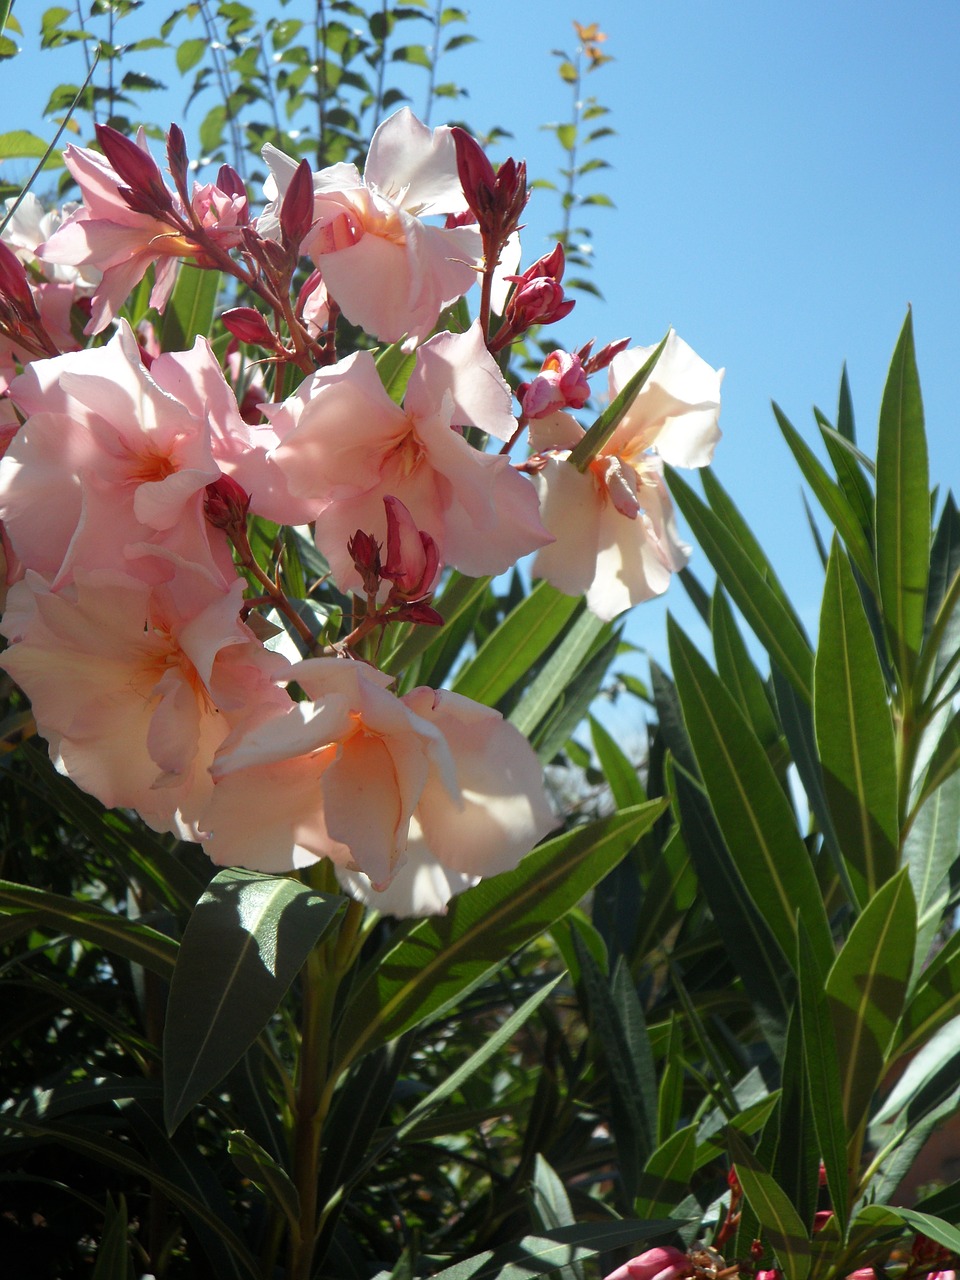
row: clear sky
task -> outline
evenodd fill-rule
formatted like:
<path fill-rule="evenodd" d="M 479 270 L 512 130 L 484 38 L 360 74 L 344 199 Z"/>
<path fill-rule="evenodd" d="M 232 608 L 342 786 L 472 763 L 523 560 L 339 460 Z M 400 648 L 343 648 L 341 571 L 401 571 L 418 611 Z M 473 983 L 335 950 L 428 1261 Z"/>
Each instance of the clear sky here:
<path fill-rule="evenodd" d="M 956 395 L 960 326 L 960 5 L 944 0 L 908 6 L 888 0 L 810 0 L 791 6 L 768 0 L 674 0 L 652 4 L 632 0 L 476 0 L 468 29 L 480 39 L 447 56 L 440 72 L 470 91 L 451 111 L 482 132 L 498 124 L 515 136 L 492 152 L 495 161 L 511 152 L 528 160 L 532 175 L 554 178 L 563 153 L 541 124 L 569 118 L 570 100 L 550 50 L 577 45 L 571 21 L 600 24 L 612 61 L 588 77 L 584 88 L 612 110 L 606 120 L 617 132 L 595 149 L 612 167 L 591 175 L 592 188 L 609 194 L 617 208 L 589 210 L 602 305 L 584 298 L 559 333 L 570 347 L 595 334 L 600 342 L 628 334 L 639 344 L 655 343 L 670 323 L 710 364 L 727 367 L 716 472 L 754 527 L 813 632 L 822 582 L 800 502 L 800 479 L 769 410 L 772 397 L 813 443 L 812 404 L 833 417 L 841 365 L 848 362 L 861 443 L 872 450 L 883 379 L 908 304 L 912 304 L 931 447 L 931 480 L 956 489 L 960 467 Z M 5 128 L 41 129 L 39 79 L 77 78 L 47 53 L 36 55 L 27 40 L 24 55 L 4 65 Z M 540 237 L 559 222 L 556 198 L 538 191 L 529 209 L 525 262 L 549 247 Z M 642 606 L 630 621 L 628 635 L 665 661 L 662 606 Z M 20 0 L 13 7 L 26 29 L 37 26 L 43 6 Z M 667 597 L 687 625 L 691 616 L 676 585 Z M 149 22 L 159 23 L 173 5 L 148 0 Z M 182 118 L 176 85 L 170 80 L 169 114 Z M 695 554 L 691 567 L 711 584 L 706 559 Z M 293 0 L 285 12 L 303 17 L 313 6 Z M 422 109 L 422 81 L 416 81 L 414 106 Z"/>

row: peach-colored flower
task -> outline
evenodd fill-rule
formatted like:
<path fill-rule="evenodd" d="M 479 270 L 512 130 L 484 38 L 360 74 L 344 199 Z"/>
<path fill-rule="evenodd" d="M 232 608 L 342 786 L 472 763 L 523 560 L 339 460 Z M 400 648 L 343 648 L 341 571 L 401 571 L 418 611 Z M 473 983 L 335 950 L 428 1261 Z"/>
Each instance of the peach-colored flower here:
<path fill-rule="evenodd" d="M 694 468 L 708 464 L 720 435 L 718 423 L 722 370 L 714 371 L 672 332 L 650 378 L 606 444 L 583 473 L 567 462 L 570 452 L 585 433 L 569 414 L 558 412 L 530 424 L 532 446 L 541 453 L 542 466 L 537 475 L 543 522 L 557 540 L 537 553 L 531 572 L 569 595 L 586 594 L 588 608 L 607 621 L 634 604 L 666 591 L 672 573 L 685 566 L 690 550 L 679 539 L 672 506 L 662 475 L 663 463 Z M 637 348 L 617 354 L 610 364 L 609 387 L 611 400 L 646 361 L 654 348 Z"/>
<path fill-rule="evenodd" d="M 392 679 L 363 664 L 335 658 L 320 658 L 297 663 L 289 673 L 311 700 L 292 703 L 284 715 L 270 718 L 227 742 L 212 769 L 217 785 L 200 827 L 208 834 L 207 849 L 214 862 L 274 871 L 311 864 L 325 855 L 341 867 L 365 873 L 375 884 L 386 885 L 404 858 L 411 818 L 433 769 L 455 790 L 453 767 L 441 733 L 388 690 Z"/>
<path fill-rule="evenodd" d="M 458 428 L 473 424 L 498 439 L 508 440 L 515 429 L 508 389 L 475 324 L 464 334 L 441 333 L 420 348 L 401 408 L 383 390 L 372 356 L 362 351 L 307 378 L 294 395 L 268 414 L 281 442 L 274 455 L 295 497 L 314 501 L 317 542 L 342 590 L 360 590 L 363 584 L 346 546 L 359 528 L 384 545 L 387 532 L 383 499 L 392 495 L 406 506 L 417 528 L 436 540 L 442 560 L 468 574 L 500 573 L 550 538 L 539 521 L 534 486 L 512 468 L 507 457 L 482 453 L 467 443 Z"/>
<path fill-rule="evenodd" d="M 440 311 L 465 293 L 474 282 L 481 251 L 480 233 L 469 227 L 440 228 L 421 221 L 427 216 L 462 213 L 467 207 L 457 172 L 456 151 L 451 130 L 444 126 L 431 131 L 405 107 L 378 126 L 371 142 L 362 177 L 355 166 L 341 163 L 314 174 L 314 221 L 301 246 L 321 271 L 329 295 L 336 300 L 347 319 L 382 340 L 425 339 L 436 324 Z M 269 145 L 262 152 L 272 174 L 265 191 L 271 201 L 257 225 L 261 235 L 273 239 L 278 233 L 280 201 L 296 170 L 296 162 Z"/>
<path fill-rule="evenodd" d="M 354 896 L 383 912 L 406 917 L 442 913 L 451 897 L 484 878 L 513 868 L 556 823 L 544 790 L 542 767 L 526 739 L 494 710 L 455 693 L 419 687 L 401 699 L 417 715 L 440 731 L 452 758 L 456 774 L 456 792 L 435 769 L 429 774 L 410 824 L 406 859 L 387 886 L 378 890 L 364 874 L 338 868 L 338 877 Z"/>
<path fill-rule="evenodd" d="M 56 593 L 33 571 L 11 589 L 2 632 L 13 641 L 0 663 L 29 695 L 37 725 L 58 768 L 106 805 L 135 808 L 155 830 L 175 830 L 196 838 L 194 826 L 213 789 L 208 767 L 229 731 L 252 717 L 280 713 L 290 700 L 277 684 L 289 667 L 283 658 L 266 650 L 238 617 L 244 583 L 238 580 L 224 590 L 196 567 L 166 563 L 153 567 L 158 583 L 113 573 L 77 571 L 74 584 Z"/>

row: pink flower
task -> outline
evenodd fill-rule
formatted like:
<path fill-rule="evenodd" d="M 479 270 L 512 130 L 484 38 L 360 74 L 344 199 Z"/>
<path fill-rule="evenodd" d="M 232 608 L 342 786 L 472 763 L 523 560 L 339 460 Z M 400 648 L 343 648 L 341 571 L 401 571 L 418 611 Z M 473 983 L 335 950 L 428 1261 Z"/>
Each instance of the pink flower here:
<path fill-rule="evenodd" d="M 463 212 L 467 207 L 457 172 L 456 148 L 450 128 L 429 129 L 405 107 L 380 125 L 371 142 L 362 179 L 355 166 L 341 163 L 314 174 L 314 221 L 301 246 L 321 271 L 329 295 L 337 301 L 346 318 L 382 340 L 425 339 L 436 324 L 440 311 L 465 293 L 475 280 L 481 248 L 479 232 L 469 227 L 446 228 L 427 225 L 422 218 Z M 280 200 L 293 178 L 297 163 L 269 145 L 262 152 L 272 174 L 265 191 L 271 201 L 257 225 L 261 236 L 278 239 Z"/>
<path fill-rule="evenodd" d="M 672 332 L 650 378 L 612 436 L 583 473 L 567 462 L 570 451 L 583 436 L 582 428 L 562 411 L 532 423 L 530 433 L 533 446 L 542 452 L 542 466 L 537 475 L 543 522 L 557 540 L 537 553 L 531 572 L 569 595 L 586 594 L 588 608 L 605 621 L 637 603 L 666 591 L 672 573 L 685 566 L 690 550 L 679 540 L 670 499 L 662 477 L 663 463 L 694 468 L 708 464 L 718 439 L 719 391 L 723 371 L 714 371 Z M 642 366 L 654 348 L 638 348 L 616 355 L 610 364 L 609 385 L 611 399 Z"/>
<path fill-rule="evenodd" d="M 443 913 L 451 896 L 477 883 L 481 879 L 513 868 L 556 823 L 544 790 L 542 768 L 525 738 L 496 711 L 454 693 L 421 687 L 403 696 L 402 702 L 415 714 L 440 731 L 454 763 L 456 790 L 438 770 L 432 768 L 410 823 L 406 858 L 388 885 L 378 890 L 364 874 L 338 868 L 338 878 L 353 895 L 382 912 L 406 917 Z"/>
<path fill-rule="evenodd" d="M 77 572 L 75 585 L 53 593 L 35 572 L 11 589 L 2 629 L 13 642 L 0 663 L 29 695 L 38 727 L 58 768 L 107 806 L 134 807 L 155 830 L 174 830 L 196 839 L 194 825 L 214 787 L 208 769 L 220 744 L 231 730 L 252 717 L 284 709 L 289 700 L 276 683 L 289 667 L 283 658 L 267 651 L 238 618 L 244 584 L 238 579 L 225 591 L 195 566 L 154 565 L 153 578 L 167 576 L 158 585 L 123 574 Z"/>
<path fill-rule="evenodd" d="M 383 390 L 372 356 L 362 351 L 308 378 L 292 397 L 268 414 L 282 443 L 273 454 L 296 497 L 313 502 L 317 543 L 342 591 L 362 589 L 361 579 L 346 547 L 358 528 L 386 546 L 387 534 L 384 499 L 392 495 L 407 508 L 416 527 L 435 540 L 442 560 L 471 575 L 501 572 L 549 539 L 538 518 L 534 487 L 511 467 L 506 457 L 482 453 L 468 444 L 457 428 L 473 424 L 498 439 L 508 440 L 517 426 L 510 412 L 510 394 L 495 362 L 487 352 L 477 325 L 461 335 L 442 333 L 419 348 L 402 409 Z"/>
<path fill-rule="evenodd" d="M 604 1280 L 678 1280 L 693 1273 L 693 1268 L 687 1255 L 672 1247 L 666 1246 L 650 1249 L 632 1259 L 608 1275 Z"/>
<path fill-rule="evenodd" d="M 338 866 L 365 874 L 376 885 L 386 886 L 405 856 L 410 822 L 431 771 L 436 770 L 452 790 L 456 789 L 454 770 L 441 733 L 388 690 L 391 678 L 362 663 L 324 657 L 295 664 L 290 673 L 311 700 L 292 703 L 283 715 L 270 718 L 227 742 L 212 769 L 217 785 L 201 826 L 208 835 L 207 850 L 214 862 L 276 871 L 307 865 L 326 855 Z"/>

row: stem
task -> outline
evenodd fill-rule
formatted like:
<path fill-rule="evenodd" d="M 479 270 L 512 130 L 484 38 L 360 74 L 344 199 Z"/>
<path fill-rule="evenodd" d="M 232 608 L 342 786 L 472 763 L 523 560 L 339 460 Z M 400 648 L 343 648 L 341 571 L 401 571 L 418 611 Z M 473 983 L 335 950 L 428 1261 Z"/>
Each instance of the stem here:
<path fill-rule="evenodd" d="M 385 71 L 387 47 L 388 0 L 381 0 L 381 15 L 383 22 L 383 36 L 380 42 L 379 56 L 377 70 L 377 79 L 374 109 L 373 125 L 370 131 L 371 135 L 380 123 L 385 85 Z"/>
<path fill-rule="evenodd" d="M 317 20 L 315 26 L 314 63 L 316 70 L 318 118 L 317 169 L 322 169 L 326 163 L 326 100 L 328 92 L 326 73 L 327 23 L 323 0 L 317 0 Z"/>
<path fill-rule="evenodd" d="M 573 143 L 567 150 L 569 166 L 566 175 L 566 188 L 561 198 L 563 213 L 562 227 L 558 237 L 565 250 L 569 247 L 571 214 L 575 199 L 577 140 L 580 128 L 582 75 L 581 69 L 582 55 L 582 48 L 578 47 L 574 64 L 576 75 L 573 84 L 572 116 L 571 123 L 573 127 Z"/>
<path fill-rule="evenodd" d="M 426 100 L 424 110 L 424 123 L 429 125 L 434 97 L 434 91 L 436 79 L 436 68 L 440 52 L 440 36 L 443 6 L 443 0 L 436 0 L 435 12 L 433 17 L 434 39 L 431 51 Z"/>

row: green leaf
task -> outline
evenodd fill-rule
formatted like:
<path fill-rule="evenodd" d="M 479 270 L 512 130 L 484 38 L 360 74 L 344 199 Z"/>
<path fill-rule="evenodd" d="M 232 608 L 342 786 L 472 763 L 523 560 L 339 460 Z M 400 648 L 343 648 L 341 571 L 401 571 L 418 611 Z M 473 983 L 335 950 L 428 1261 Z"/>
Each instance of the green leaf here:
<path fill-rule="evenodd" d="M 297 1189 L 284 1169 L 253 1139 L 244 1132 L 235 1130 L 229 1133 L 227 1148 L 230 1155 L 241 1174 L 256 1186 L 264 1195 L 285 1217 L 291 1231 L 295 1233 L 299 1231 L 300 1204 Z"/>
<path fill-rule="evenodd" d="M 776 1253 L 786 1280 L 805 1280 L 811 1265 L 810 1244 L 806 1228 L 787 1196 L 769 1172 L 763 1167 L 746 1142 L 735 1129 L 727 1128 L 726 1141 L 746 1198 L 766 1232 L 770 1242 Z"/>
<path fill-rule="evenodd" d="M 171 986 L 164 1035 L 164 1112 L 168 1131 L 173 1132 L 195 1103 L 227 1073 L 266 1024 L 314 945 L 330 927 L 347 900 L 341 897 L 327 898 L 294 880 L 232 868 L 217 874 L 201 897 L 185 931 Z"/>
<path fill-rule="evenodd" d="M 211 332 L 220 282 L 219 271 L 201 269 L 189 264 L 182 264 L 170 299 L 165 310 L 161 330 L 161 344 L 164 351 L 189 349 L 197 336 L 207 337 Z"/>
<path fill-rule="evenodd" d="M 592 715 L 590 721 L 591 737 L 596 755 L 610 788 L 615 803 L 620 809 L 645 802 L 646 796 L 640 779 L 637 765 L 631 761 L 612 736 Z"/>
<path fill-rule="evenodd" d="M 796 911 L 802 910 L 819 956 L 832 955 L 832 940 L 816 877 L 790 805 L 764 751 L 727 690 L 672 618 L 667 621 L 672 664 L 687 728 L 708 797 L 728 849 L 748 890 L 786 957 L 794 956 L 796 945 Z"/>
<path fill-rule="evenodd" d="M 849 508 L 862 531 L 868 547 L 873 548 L 875 503 L 873 491 L 855 450 L 841 433 L 835 430 L 826 419 L 815 410 L 815 414 L 821 436 L 835 470 L 837 481 Z M 872 570 L 867 576 L 868 581 L 875 582 L 875 561 Z"/>
<path fill-rule="evenodd" d="M 620 860 L 663 811 L 663 804 L 653 801 L 553 838 L 524 858 L 515 870 L 492 877 L 453 899 L 446 916 L 421 920 L 397 937 L 358 980 L 344 1011 L 334 1057 L 339 1071 L 356 1058 L 423 1021 L 569 910 Z"/>
<path fill-rule="evenodd" d="M 728 513 L 722 517 L 705 505 L 675 471 L 667 467 L 666 474 L 671 492 L 698 542 L 709 558 L 723 585 L 762 644 L 804 700 L 810 703 L 812 696 L 812 654 L 809 643 L 793 613 L 783 602 L 782 591 L 768 567 L 759 567 L 751 556 L 748 544 L 732 525 Z"/>
<path fill-rule="evenodd" d="M 545 581 L 541 581 L 485 640 L 474 657 L 464 665 L 453 684 L 453 691 L 489 706 L 495 706 L 506 693 L 529 672 L 560 633 L 578 606 L 577 598 L 562 594 Z"/>
<path fill-rule="evenodd" d="M 573 1226 L 575 1220 L 564 1184 L 548 1161 L 538 1152 L 535 1157 L 531 1188 L 532 1207 L 536 1225 L 542 1229 L 549 1230 Z M 578 1261 L 556 1271 L 556 1280 L 584 1280 L 583 1268 Z"/>
<path fill-rule="evenodd" d="M 681 767 L 675 767 L 671 774 L 671 785 L 677 796 L 677 812 L 687 847 L 703 893 L 715 919 L 722 923 L 721 938 L 755 1007 L 765 1035 L 775 1050 L 782 1043 L 786 1030 L 791 990 L 790 966 L 763 913 L 758 909 L 723 840 L 704 793 Z"/>
<path fill-rule="evenodd" d="M 722 588 L 718 585 L 712 601 L 710 624 L 716 657 L 718 674 L 740 707 L 768 754 L 778 749 L 781 735 L 760 675 L 750 657 Z"/>
<path fill-rule="evenodd" d="M 657 363 L 670 336 L 669 330 L 640 369 L 632 376 L 614 399 L 587 431 L 568 456 L 568 462 L 583 473 L 592 461 L 616 430 L 647 382 Z"/>
<path fill-rule="evenodd" d="M 184 75 L 199 63 L 203 57 L 208 47 L 208 41 L 200 38 L 192 38 L 183 41 L 177 48 L 176 57 L 176 64 L 179 72 Z"/>
<path fill-rule="evenodd" d="M 804 1223 L 812 1223 L 817 1206 L 820 1160 L 815 1127 L 812 1088 L 806 1068 L 800 1012 L 795 1003 L 792 1010 L 781 1060 L 780 1100 L 776 1115 L 776 1145 L 771 1164 L 771 1172 Z"/>
<path fill-rule="evenodd" d="M 617 1160 L 626 1200 L 632 1204 L 638 1193 L 643 1162 L 653 1149 L 656 1131 L 656 1073 L 642 1009 L 629 973 L 620 960 L 610 986 L 576 933 L 574 937 L 591 1028 L 608 1068 L 612 1127 L 617 1149 Z"/>
<path fill-rule="evenodd" d="M 531 1277 L 548 1274 L 564 1266 L 593 1258 L 599 1253 L 619 1249 L 632 1249 L 636 1245 L 649 1239 L 671 1234 L 681 1223 L 669 1220 L 643 1222 L 624 1220 L 583 1223 L 523 1237 L 519 1242 L 489 1250 L 434 1273 L 433 1280 L 527 1280 Z"/>
<path fill-rule="evenodd" d="M 913 962 L 916 927 L 916 909 L 906 868 L 884 884 L 859 916 L 827 977 L 826 988 L 836 1040 L 844 1118 L 847 1132 L 853 1135 L 865 1114 L 886 1067 L 896 1025 L 900 1017 Z"/>
<path fill-rule="evenodd" d="M 881 403 L 877 456 L 876 528 L 877 562 L 881 604 L 895 666 L 905 689 L 909 689 L 923 635 L 930 542 L 930 508 L 927 447 L 920 385 L 916 366 L 912 324 L 912 312 L 908 311 L 891 363 Z"/>
<path fill-rule="evenodd" d="M 638 1194 L 634 1204 L 634 1215 L 642 1219 L 662 1216 L 670 1213 L 686 1196 L 695 1168 L 698 1125 L 692 1124 L 670 1135 L 648 1158 L 639 1181 Z"/>
<path fill-rule="evenodd" d="M 596 651 L 612 633 L 612 625 L 604 623 L 580 604 L 578 615 L 560 644 L 525 691 L 523 696 L 508 718 L 526 736 L 532 739 L 559 701 L 562 705 L 572 683 Z"/>
<path fill-rule="evenodd" d="M 897 1052 L 899 1056 L 911 1053 L 923 1046 L 935 1032 L 960 1012 L 960 932 L 955 932 L 921 974 L 911 997 L 904 1010 L 898 1037 Z"/>
<path fill-rule="evenodd" d="M 824 1163 L 831 1201 L 840 1224 L 841 1233 L 845 1235 L 849 1206 L 847 1182 L 847 1133 L 845 1129 L 837 1044 L 824 985 L 823 974 L 801 918 L 798 937 L 799 1006 L 802 1030 L 803 1053 L 812 1096 L 816 1100 L 813 1115 L 819 1150 Z"/>
<path fill-rule="evenodd" d="M 103 1232 L 97 1248 L 95 1264 L 89 1280 L 136 1280 L 129 1243 L 128 1219 L 125 1198 L 121 1195 L 116 1203 L 108 1192 L 105 1204 Z"/>
<path fill-rule="evenodd" d="M 960 1228 L 932 1215 L 915 1210 L 902 1208 L 897 1206 L 877 1206 L 887 1210 L 901 1219 L 909 1226 L 956 1254 L 960 1254 Z"/>
<path fill-rule="evenodd" d="M 944 912 L 950 899 L 949 875 L 957 854 L 957 833 L 960 829 L 960 773 L 953 773 L 924 801 L 912 822 L 903 844 L 903 863 L 907 866 L 917 905 L 918 922 L 914 974 L 919 975 L 943 920 Z"/>
<path fill-rule="evenodd" d="M 876 571 L 872 551 L 860 519 L 852 507 L 843 489 L 829 475 L 819 460 L 777 405 L 773 403 L 773 411 L 785 439 L 799 467 L 826 514 L 842 538 L 854 562 L 867 582 L 875 589 Z"/>
<path fill-rule="evenodd" d="M 840 848 L 850 867 L 854 888 L 861 904 L 869 899 L 896 871 L 899 839 L 896 746 L 886 687 L 867 617 L 848 561 L 835 537 L 829 559 L 820 618 L 820 633 L 814 673 L 814 720 L 827 802 Z"/>
<path fill-rule="evenodd" d="M 407 385 L 417 359 L 415 352 L 405 352 L 401 343 L 395 343 L 379 351 L 375 362 L 377 371 L 385 390 L 395 404 L 401 405 Z"/>
<path fill-rule="evenodd" d="M 7 159 L 39 158 L 45 155 L 49 144 L 42 138 L 26 130 L 20 129 L 0 134 L 0 160 Z"/>
<path fill-rule="evenodd" d="M 152 928 L 141 925 L 89 902 L 43 891 L 8 881 L 0 881 L 0 913 L 11 915 L 27 914 L 36 919 L 38 927 L 91 943 L 126 959 L 166 978 L 172 973 L 177 956 L 178 944 Z"/>

